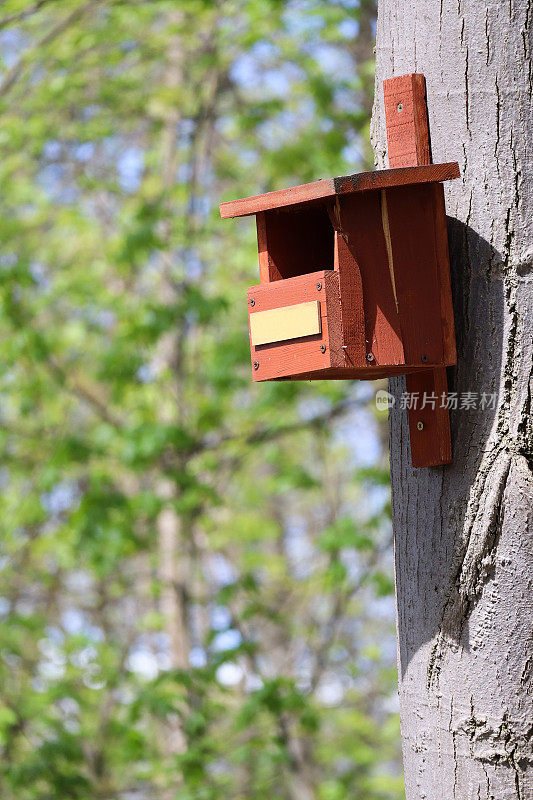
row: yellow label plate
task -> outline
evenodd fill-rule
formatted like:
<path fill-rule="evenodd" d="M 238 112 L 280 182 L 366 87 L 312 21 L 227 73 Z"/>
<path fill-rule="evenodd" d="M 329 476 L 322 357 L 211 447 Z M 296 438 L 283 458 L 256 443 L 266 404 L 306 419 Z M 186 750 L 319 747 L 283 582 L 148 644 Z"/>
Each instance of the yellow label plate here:
<path fill-rule="evenodd" d="M 251 343 L 255 346 L 302 337 L 320 334 L 321 328 L 320 305 L 319 301 L 311 301 L 264 311 L 260 311 L 250 314 Z"/>

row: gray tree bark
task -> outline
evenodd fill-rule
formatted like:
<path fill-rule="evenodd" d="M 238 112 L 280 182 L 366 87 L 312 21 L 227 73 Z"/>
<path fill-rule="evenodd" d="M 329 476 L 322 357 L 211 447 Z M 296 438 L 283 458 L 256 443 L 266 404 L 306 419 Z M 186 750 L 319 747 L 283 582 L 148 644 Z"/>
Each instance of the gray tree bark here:
<path fill-rule="evenodd" d="M 459 798 L 463 800 L 532 800 L 533 792 L 531 680 L 533 668 L 533 521 L 532 345 L 533 341 L 532 286 L 533 274 L 531 164 L 532 65 L 530 55 L 532 6 L 525 0 L 380 0 L 378 17 L 376 95 L 372 126 L 377 165 L 386 166 L 386 142 L 381 81 L 386 77 L 417 71 L 426 75 L 433 162 L 459 160 L 462 178 L 445 186 L 458 346 L 458 367 L 449 373 L 452 391 L 497 393 L 496 407 L 452 413 L 453 463 L 447 467 L 415 470 L 411 467 L 406 411 L 392 410 L 390 439 L 396 570 L 399 688 L 407 800 Z M 403 379 L 394 380 L 390 389 L 398 396 L 404 388 Z"/>

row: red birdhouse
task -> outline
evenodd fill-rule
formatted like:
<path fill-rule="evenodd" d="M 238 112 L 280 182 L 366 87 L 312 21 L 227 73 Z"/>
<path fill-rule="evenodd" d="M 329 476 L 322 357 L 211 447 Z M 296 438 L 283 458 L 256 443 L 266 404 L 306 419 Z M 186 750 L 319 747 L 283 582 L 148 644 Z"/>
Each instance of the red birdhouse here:
<path fill-rule="evenodd" d="M 409 376 L 408 390 L 440 396 L 447 391 L 445 367 L 456 363 L 456 358 L 443 185 L 443 181 L 459 177 L 458 163 L 430 164 L 424 76 L 411 75 L 384 81 L 389 157 L 390 169 L 332 178 L 219 205 L 222 218 L 255 215 L 257 225 L 260 284 L 247 290 L 253 380 L 375 379 L 404 374 Z M 430 466 L 449 462 L 451 455 L 448 411 L 437 404 L 409 411 L 413 465 Z"/>

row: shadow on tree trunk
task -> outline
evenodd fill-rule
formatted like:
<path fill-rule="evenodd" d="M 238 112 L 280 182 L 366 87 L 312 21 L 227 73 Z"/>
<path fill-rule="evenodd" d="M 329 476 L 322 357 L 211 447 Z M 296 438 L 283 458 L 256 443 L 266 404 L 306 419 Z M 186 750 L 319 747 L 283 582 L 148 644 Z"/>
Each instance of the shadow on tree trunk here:
<path fill-rule="evenodd" d="M 497 396 L 500 381 L 504 312 L 503 281 L 493 279 L 503 264 L 501 256 L 488 242 L 459 220 L 448 217 L 448 228 L 458 359 L 458 366 L 448 369 L 449 393 L 457 393 L 458 409 L 451 411 L 453 465 L 413 471 L 420 489 L 418 497 L 409 496 L 409 504 L 421 500 L 416 512 L 418 519 L 428 519 L 415 533 L 409 524 L 396 526 L 395 545 L 397 562 L 415 564 L 423 562 L 424 580 L 419 581 L 419 591 L 424 593 L 423 602 L 398 604 L 398 627 L 404 632 L 399 645 L 399 662 L 402 679 L 412 658 L 422 645 L 435 640 L 434 650 L 428 670 L 428 684 L 435 677 L 432 673 L 443 638 L 451 648 L 469 648 L 467 619 L 483 585 L 490 576 L 490 553 L 497 543 L 497 502 L 482 526 L 483 534 L 476 528 L 477 546 L 472 554 L 468 534 L 472 526 L 467 517 L 476 518 L 478 498 L 475 491 L 483 471 L 487 472 L 494 464 L 486 462 L 486 446 L 497 422 L 496 417 L 502 399 Z M 439 473 L 443 483 L 451 483 L 447 496 L 453 495 L 452 482 L 472 487 L 470 504 L 444 509 L 428 505 L 422 498 L 427 497 L 425 485 L 433 482 Z M 402 447 L 408 448 L 407 413 L 399 409 L 398 401 L 391 413 L 391 426 L 401 426 Z M 490 477 L 490 484 L 483 491 L 503 491 L 509 464 L 505 460 Z M 405 388 L 404 377 L 391 380 L 391 392 L 399 399 Z M 393 494 L 393 502 L 406 510 L 394 513 L 405 514 L 408 507 L 401 489 Z M 461 404 L 473 400 L 477 408 L 461 408 Z M 465 489 L 457 487 L 457 494 L 461 497 Z M 484 395 L 484 408 L 479 407 Z M 473 554 L 473 563 L 467 563 Z"/>

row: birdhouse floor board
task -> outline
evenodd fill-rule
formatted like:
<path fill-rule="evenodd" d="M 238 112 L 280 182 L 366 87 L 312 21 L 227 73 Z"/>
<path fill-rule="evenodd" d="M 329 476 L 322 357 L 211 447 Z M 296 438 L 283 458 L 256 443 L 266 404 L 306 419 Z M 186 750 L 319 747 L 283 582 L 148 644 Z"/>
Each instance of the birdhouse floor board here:
<path fill-rule="evenodd" d="M 429 371 L 426 367 L 411 367 L 403 365 L 398 367 L 393 366 L 383 367 L 379 367 L 368 366 L 360 369 L 348 367 L 340 368 L 332 368 L 304 373 L 297 375 L 280 378 L 280 380 L 314 381 L 317 380 L 364 380 L 373 381 L 397 376 L 421 373 L 425 373 Z"/>

